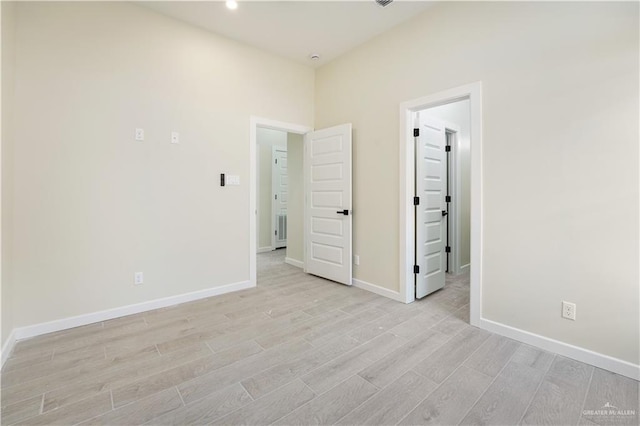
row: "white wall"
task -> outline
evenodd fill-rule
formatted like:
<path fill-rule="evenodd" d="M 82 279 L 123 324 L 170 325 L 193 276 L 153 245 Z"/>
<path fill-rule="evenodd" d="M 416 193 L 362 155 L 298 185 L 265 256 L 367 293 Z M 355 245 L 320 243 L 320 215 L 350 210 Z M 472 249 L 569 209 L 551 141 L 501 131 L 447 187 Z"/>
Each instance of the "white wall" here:
<path fill-rule="evenodd" d="M 262 128 L 258 128 L 256 135 L 258 147 L 257 152 L 258 186 L 257 184 L 258 208 L 257 226 L 258 238 L 258 242 L 257 246 L 258 250 L 271 248 L 272 216 L 272 150 L 274 146 L 286 148 L 287 144 L 287 133 L 282 131 Z"/>
<path fill-rule="evenodd" d="M 457 149 L 456 154 L 460 166 L 458 171 L 460 191 L 459 196 L 459 204 L 455 207 L 459 209 L 460 220 L 459 227 L 460 245 L 459 249 L 460 260 L 459 262 L 461 267 L 470 264 L 470 187 L 470 103 L 468 99 L 428 109 L 424 113 L 430 116 L 458 126 L 459 132 L 457 135 Z M 456 202 L 455 188 L 453 188 L 453 182 L 450 182 L 451 192 L 454 196 L 454 202 Z M 448 219 L 453 221 L 453 216 Z M 449 268 L 453 268 L 452 264 Z"/>
<path fill-rule="evenodd" d="M 13 206 L 13 166 L 11 161 L 14 141 L 13 126 L 13 104 L 14 82 L 15 52 L 15 13 L 14 4 L 10 2 L 0 2 L 1 14 L 2 65 L 1 70 L 2 85 L 1 108 L 1 172 L 1 201 L 2 205 L 1 220 L 1 289 L 0 293 L 1 303 L 1 310 L 0 321 L 2 325 L 0 332 L 0 345 L 4 346 L 14 326 L 13 309 L 13 286 L 11 272 L 12 268 L 11 253 Z"/>
<path fill-rule="evenodd" d="M 15 284 L 13 306 L 15 326 L 19 327 L 248 280 L 249 276 L 249 122 L 251 114 L 312 126 L 314 74 L 311 69 L 212 34 L 129 3 L 25 3 L 16 4 L 15 147 L 11 161 L 14 167 L 13 274 Z M 219 187 L 219 173 L 240 174 L 241 186 Z M 145 128 L 146 140 L 138 143 L 133 138 L 135 127 Z M 134 287 L 133 278 L 135 271 L 144 271 L 145 284 Z M 181 144 L 170 145 L 170 131 L 180 131 Z"/>
<path fill-rule="evenodd" d="M 304 186 L 303 163 L 304 159 L 303 154 L 303 135 L 288 133 L 287 136 L 288 158 L 288 186 L 289 194 L 287 216 L 287 240 L 286 257 L 299 262 L 304 262 L 303 247 L 304 235 Z"/>
<path fill-rule="evenodd" d="M 637 3 L 481 2 L 442 2 L 421 15 L 363 45 L 316 71 L 316 129 L 351 121 L 354 126 L 354 212 L 354 253 L 360 255 L 360 266 L 355 269 L 356 278 L 397 291 L 398 287 L 398 165 L 399 103 L 472 82 L 483 81 L 483 277 L 482 313 L 488 319 L 633 363 L 639 364 L 639 252 L 638 119 L 639 31 Z M 562 299 L 577 303 L 577 321 L 567 321 L 560 317 Z"/>

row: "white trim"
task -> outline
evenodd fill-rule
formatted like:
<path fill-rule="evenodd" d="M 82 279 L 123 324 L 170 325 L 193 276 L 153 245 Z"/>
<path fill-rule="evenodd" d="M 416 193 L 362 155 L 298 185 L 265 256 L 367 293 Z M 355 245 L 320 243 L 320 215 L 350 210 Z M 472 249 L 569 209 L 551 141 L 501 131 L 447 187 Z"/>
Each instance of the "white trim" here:
<path fill-rule="evenodd" d="M 11 332 L 5 343 L 2 347 L 1 352 L 1 360 L 0 367 L 4 366 L 5 362 L 10 356 L 14 348 L 17 341 L 16 336 L 16 332 L 14 328 Z"/>
<path fill-rule="evenodd" d="M 470 263 L 468 263 L 466 264 L 461 266 L 460 269 L 461 272 L 464 272 L 465 269 L 470 268 Z"/>
<path fill-rule="evenodd" d="M 256 157 L 257 145 L 257 127 L 285 131 L 291 133 L 304 134 L 312 130 L 310 127 L 282 122 L 255 116 L 250 116 L 250 123 L 249 154 L 249 254 L 249 281 L 252 286 L 256 286 L 257 280 L 257 262 L 256 258 L 257 254 L 257 231 L 256 217 L 257 213 L 257 161 Z"/>
<path fill-rule="evenodd" d="M 274 249 L 270 246 L 266 246 L 257 249 L 257 253 L 261 253 L 273 251 Z"/>
<path fill-rule="evenodd" d="M 188 293 L 163 298 L 96 312 L 33 325 L 14 329 L 15 339 L 20 340 L 58 331 L 130 315 L 206 298 L 255 287 L 256 286 L 248 281 L 243 281 Z"/>
<path fill-rule="evenodd" d="M 471 233 L 470 316 L 470 325 L 479 326 L 481 315 L 482 273 L 482 146 L 482 85 L 480 81 L 451 89 L 421 98 L 405 102 L 400 105 L 399 174 L 400 189 L 399 234 L 399 273 L 400 294 L 404 303 L 414 302 L 414 279 L 412 267 L 414 256 L 414 224 L 412 199 L 414 195 L 413 180 L 415 175 L 413 140 L 413 114 L 417 111 L 469 98 L 471 119 L 470 127 L 471 177 Z"/>
<path fill-rule="evenodd" d="M 480 322 L 480 328 L 554 353 L 582 362 L 640 381 L 640 365 L 635 365 L 629 362 L 583 348 L 519 329 L 481 317 Z"/>
<path fill-rule="evenodd" d="M 373 284 L 357 279 L 353 278 L 352 281 L 353 286 L 394 300 L 404 303 L 403 297 L 399 292 L 395 291 Z"/>
<path fill-rule="evenodd" d="M 285 263 L 299 268 L 304 269 L 304 262 L 292 258 L 286 257 L 285 258 Z"/>

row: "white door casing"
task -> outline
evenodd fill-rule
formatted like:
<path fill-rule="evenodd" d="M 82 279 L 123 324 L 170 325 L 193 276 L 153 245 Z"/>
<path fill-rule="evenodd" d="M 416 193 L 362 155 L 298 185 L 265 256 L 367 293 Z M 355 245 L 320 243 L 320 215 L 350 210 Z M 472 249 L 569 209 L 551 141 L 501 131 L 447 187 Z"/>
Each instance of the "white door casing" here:
<path fill-rule="evenodd" d="M 271 234 L 272 238 L 272 247 L 275 249 L 287 246 L 286 235 L 286 221 L 288 197 L 287 152 L 286 147 L 282 147 L 274 146 L 272 156 L 272 214 L 271 216 L 272 230 Z"/>
<path fill-rule="evenodd" d="M 421 298 L 435 291 L 444 287 L 445 281 L 446 259 L 446 219 L 442 212 L 447 210 L 445 201 L 447 178 L 446 155 L 445 149 L 446 143 L 445 127 L 442 123 L 424 114 L 418 113 L 418 123 L 419 135 L 416 139 L 416 177 L 415 188 L 419 203 L 416 207 L 416 264 L 420 270 L 416 274 L 416 298 Z"/>
<path fill-rule="evenodd" d="M 352 127 L 351 123 L 306 133 L 304 138 L 305 210 L 305 272 L 348 285 L 352 285 Z"/>

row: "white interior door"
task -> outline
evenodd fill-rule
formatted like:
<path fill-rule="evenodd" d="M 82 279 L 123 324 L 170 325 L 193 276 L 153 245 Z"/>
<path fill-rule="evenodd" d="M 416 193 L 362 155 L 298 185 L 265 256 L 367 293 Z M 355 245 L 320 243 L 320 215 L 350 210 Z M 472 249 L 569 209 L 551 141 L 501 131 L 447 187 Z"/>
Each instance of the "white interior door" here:
<path fill-rule="evenodd" d="M 305 272 L 348 285 L 352 285 L 352 129 L 351 123 L 306 133 L 304 142 L 305 156 L 304 166 L 305 182 Z"/>
<path fill-rule="evenodd" d="M 272 247 L 277 248 L 286 247 L 287 243 L 287 214 L 288 192 L 287 157 L 287 152 L 286 147 L 274 147 L 272 159 L 272 192 L 273 196 L 272 201 L 272 218 L 273 230 L 272 234 L 273 242 Z"/>
<path fill-rule="evenodd" d="M 444 287 L 445 281 L 446 259 L 446 225 L 444 212 L 447 210 L 445 202 L 447 178 L 446 157 L 446 137 L 444 125 L 422 113 L 418 117 L 418 124 L 419 134 L 416 138 L 416 210 L 416 264 L 418 268 L 416 275 L 416 298 L 421 298 L 435 291 Z"/>

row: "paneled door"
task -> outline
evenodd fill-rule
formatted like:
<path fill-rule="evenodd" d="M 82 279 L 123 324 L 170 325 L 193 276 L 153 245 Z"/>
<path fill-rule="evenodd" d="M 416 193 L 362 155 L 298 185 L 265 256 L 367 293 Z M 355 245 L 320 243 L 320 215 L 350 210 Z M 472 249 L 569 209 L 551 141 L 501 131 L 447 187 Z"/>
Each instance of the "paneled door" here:
<path fill-rule="evenodd" d="M 272 247 L 277 248 L 286 247 L 287 243 L 287 215 L 288 193 L 287 156 L 287 151 L 286 147 L 278 147 L 273 147 L 272 163 L 272 190 L 273 196 L 272 200 L 273 242 Z"/>
<path fill-rule="evenodd" d="M 445 200 L 447 179 L 446 154 L 446 137 L 444 125 L 433 119 L 420 114 L 418 119 L 419 125 L 419 133 L 416 139 L 416 180 L 415 184 L 416 190 L 415 214 L 416 220 L 416 279 L 416 298 L 421 298 L 435 291 L 444 287 L 445 281 L 446 259 L 446 219 L 447 209 Z"/>
<path fill-rule="evenodd" d="M 305 181 L 305 272 L 348 285 L 352 285 L 352 131 L 352 124 L 345 124 L 329 128 L 310 132 L 305 135 L 305 159 L 304 163 Z"/>

